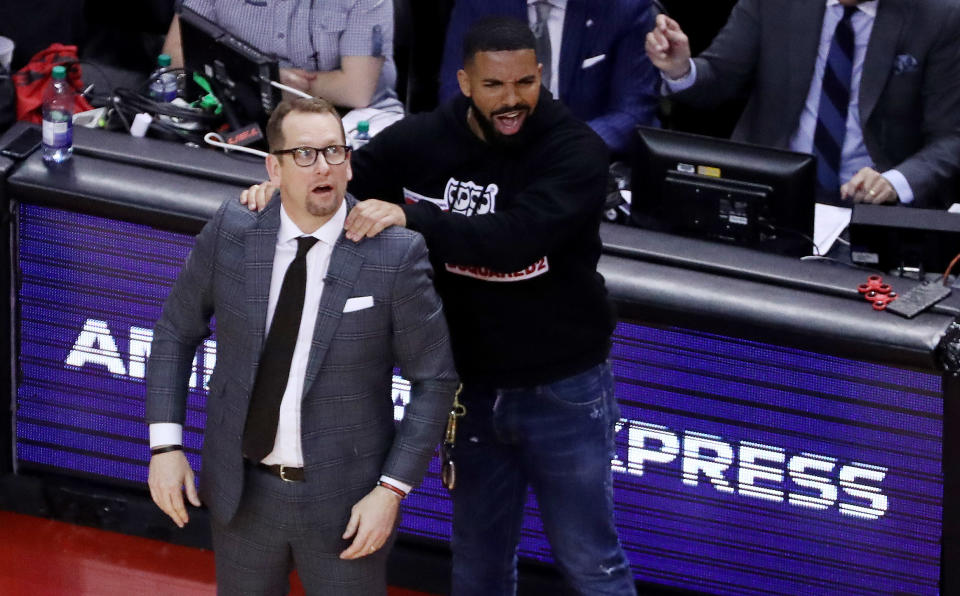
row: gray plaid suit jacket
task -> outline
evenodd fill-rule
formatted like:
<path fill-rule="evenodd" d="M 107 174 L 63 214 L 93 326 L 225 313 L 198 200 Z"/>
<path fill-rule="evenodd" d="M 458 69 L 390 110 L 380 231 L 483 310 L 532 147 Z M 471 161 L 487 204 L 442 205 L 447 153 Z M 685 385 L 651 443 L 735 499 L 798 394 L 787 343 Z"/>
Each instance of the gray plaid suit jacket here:
<path fill-rule="evenodd" d="M 434 289 L 424 239 L 418 234 L 402 228 L 389 228 L 374 238 L 356 244 L 341 235 L 333 250 L 317 317 L 302 398 L 301 434 L 307 488 L 320 502 L 331 497 L 356 500 L 371 490 L 382 473 L 415 486 L 420 482 L 443 430 L 457 381 L 442 305 Z M 201 496 L 215 518 L 225 524 L 235 515 L 243 489 L 244 467 L 241 445 L 248 403 L 265 337 L 265 321 L 281 201 L 273 201 L 259 215 L 234 200 L 226 201 L 202 231 L 165 304 L 155 329 L 147 372 L 146 422 L 184 422 L 188 381 L 195 349 L 210 332 L 209 321 L 215 314 L 218 340 L 216 366 L 210 379 L 200 484 Z M 393 363 L 412 384 L 411 399 L 399 428 L 395 428 L 391 392 Z M 373 295 L 374 307 L 343 313 L 347 298 Z M 357 203 L 348 195 L 348 209 Z"/>

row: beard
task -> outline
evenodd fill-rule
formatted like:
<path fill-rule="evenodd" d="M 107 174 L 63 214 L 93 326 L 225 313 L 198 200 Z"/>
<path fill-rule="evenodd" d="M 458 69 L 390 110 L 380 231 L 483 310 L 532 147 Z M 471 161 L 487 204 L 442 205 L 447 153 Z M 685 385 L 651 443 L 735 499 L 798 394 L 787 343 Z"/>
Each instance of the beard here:
<path fill-rule="evenodd" d="M 335 191 L 328 196 L 321 198 L 308 193 L 305 202 L 305 208 L 308 214 L 315 217 L 330 217 L 338 210 L 343 200 L 343 196 L 339 196 Z"/>
<path fill-rule="evenodd" d="M 525 126 L 512 135 L 505 135 L 499 132 L 495 127 L 491 119 L 488 119 L 476 105 L 471 97 L 469 99 L 470 105 L 474 118 L 484 135 L 484 139 L 492 145 L 504 147 L 514 147 L 519 145 L 525 137 Z M 526 112 L 525 124 L 532 111 L 530 107 L 526 104 L 521 103 L 513 106 L 508 106 L 498 109 L 491 113 L 491 118 L 503 113 L 520 110 Z"/>

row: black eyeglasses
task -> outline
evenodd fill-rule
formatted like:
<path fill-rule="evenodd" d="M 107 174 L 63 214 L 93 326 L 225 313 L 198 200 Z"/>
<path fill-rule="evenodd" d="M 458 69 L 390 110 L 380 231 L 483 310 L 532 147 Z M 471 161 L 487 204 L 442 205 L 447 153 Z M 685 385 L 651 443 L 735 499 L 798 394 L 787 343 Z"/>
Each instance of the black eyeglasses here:
<path fill-rule="evenodd" d="M 332 166 L 340 164 L 344 162 L 351 149 L 348 145 L 330 145 L 322 148 L 304 146 L 274 151 L 272 153 L 276 155 L 291 154 L 296 165 L 303 167 L 308 167 L 312 166 L 316 163 L 318 155 L 322 154 L 327 164 Z"/>

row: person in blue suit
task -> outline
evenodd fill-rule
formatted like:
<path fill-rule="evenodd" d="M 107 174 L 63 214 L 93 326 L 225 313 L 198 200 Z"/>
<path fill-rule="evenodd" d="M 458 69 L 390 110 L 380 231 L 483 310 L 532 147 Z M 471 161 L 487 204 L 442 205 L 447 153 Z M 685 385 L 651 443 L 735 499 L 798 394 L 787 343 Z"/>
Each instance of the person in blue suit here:
<path fill-rule="evenodd" d="M 495 15 L 510 16 L 526 21 L 536 28 L 538 19 L 538 4 L 548 4 L 546 24 L 551 36 L 552 60 L 538 55 L 546 76 L 552 75 L 546 87 L 579 118 L 587 122 L 603 139 L 614 154 L 625 154 L 632 146 L 633 131 L 637 125 L 656 125 L 659 74 L 645 54 L 643 37 L 654 25 L 650 0 L 456 0 L 448 26 L 440 77 L 440 102 L 459 95 L 456 73 L 462 66 L 461 48 L 464 34 L 471 25 L 482 17 Z"/>

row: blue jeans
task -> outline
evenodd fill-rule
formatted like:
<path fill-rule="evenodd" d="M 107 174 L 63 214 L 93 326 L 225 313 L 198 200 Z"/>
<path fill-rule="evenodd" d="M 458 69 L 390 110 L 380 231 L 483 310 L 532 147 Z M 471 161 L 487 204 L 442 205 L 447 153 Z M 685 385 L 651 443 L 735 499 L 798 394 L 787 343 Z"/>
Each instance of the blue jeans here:
<path fill-rule="evenodd" d="M 534 490 L 554 559 L 570 584 L 581 594 L 635 594 L 634 580 L 628 561 L 620 545 L 614 524 L 611 463 L 614 447 L 614 426 L 619 416 L 609 364 L 604 363 L 583 372 L 550 384 L 518 389 L 500 389 L 465 386 L 461 399 L 468 411 L 459 422 L 454 456 L 458 480 L 453 493 L 453 596 L 515 595 L 517 580 L 517 553 L 528 483 Z"/>

